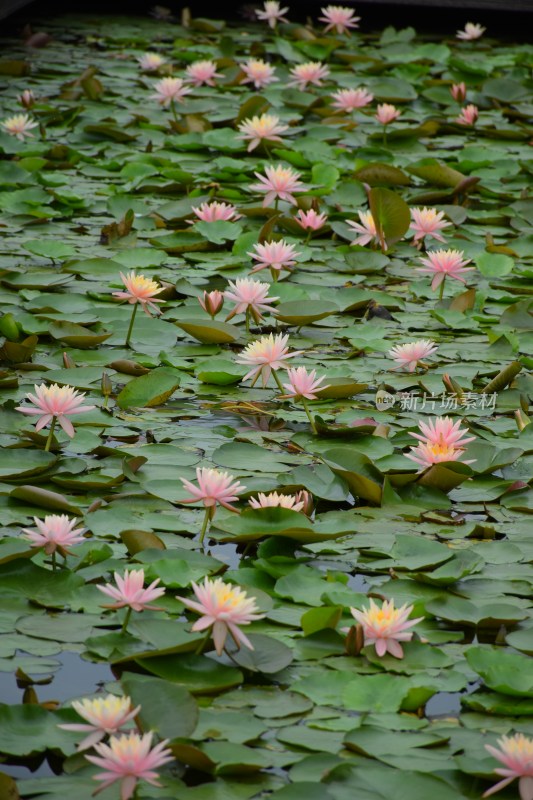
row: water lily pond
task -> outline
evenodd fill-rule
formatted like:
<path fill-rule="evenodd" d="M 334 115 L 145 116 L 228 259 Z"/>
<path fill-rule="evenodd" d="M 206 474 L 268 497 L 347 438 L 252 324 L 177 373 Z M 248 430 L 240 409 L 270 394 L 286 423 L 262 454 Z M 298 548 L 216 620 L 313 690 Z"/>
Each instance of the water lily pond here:
<path fill-rule="evenodd" d="M 452 800 L 480 797 L 501 781 L 501 798 L 533 798 L 533 425 L 531 419 L 533 349 L 532 46 L 505 41 L 476 25 L 422 36 L 410 27 L 370 32 L 353 12 L 329 6 L 307 21 L 271 2 L 243 23 L 166 15 L 100 18 L 81 14 L 34 21 L 34 39 L 3 38 L 0 53 L 0 388 L 0 797 L 52 800 L 131 797 L 183 800 Z"/>

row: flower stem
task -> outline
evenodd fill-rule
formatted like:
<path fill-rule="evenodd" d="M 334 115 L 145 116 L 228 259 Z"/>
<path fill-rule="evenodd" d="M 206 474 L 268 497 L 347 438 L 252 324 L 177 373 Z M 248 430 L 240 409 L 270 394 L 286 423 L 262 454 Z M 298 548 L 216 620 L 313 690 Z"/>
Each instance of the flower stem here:
<path fill-rule="evenodd" d="M 282 384 L 277 374 L 276 370 L 272 370 L 272 374 L 275 380 L 278 387 L 282 394 L 284 393 L 284 389 Z"/>
<path fill-rule="evenodd" d="M 276 283 L 278 281 L 278 277 L 279 271 L 275 269 L 271 268 L 271 275 L 274 283 Z"/>
<path fill-rule="evenodd" d="M 311 428 L 313 433 L 316 435 L 317 432 L 315 424 L 312 416 L 310 412 L 306 398 L 302 396 L 301 398 L 304 409 L 310 423 Z"/>
<path fill-rule="evenodd" d="M 205 647 L 211 636 L 211 631 L 209 630 L 206 635 L 206 636 L 202 638 L 198 646 L 194 652 L 194 655 L 200 655 L 204 652 Z"/>
<path fill-rule="evenodd" d="M 246 310 L 246 315 L 245 319 L 246 323 L 246 331 L 249 336 L 250 332 L 250 311 L 248 306 Z"/>
<path fill-rule="evenodd" d="M 129 606 L 124 619 L 121 630 L 121 634 L 125 634 L 127 630 L 127 627 L 131 617 L 132 612 L 132 608 L 133 607 Z"/>
<path fill-rule="evenodd" d="M 136 314 L 138 305 L 136 302 L 133 307 L 132 315 L 130 321 L 126 337 L 125 343 L 125 347 L 129 347 L 130 340 L 132 333 Z"/>
<path fill-rule="evenodd" d="M 175 122 L 178 123 L 180 123 L 179 122 L 175 106 L 174 100 L 171 100 L 170 106 L 173 116 Z"/>
<path fill-rule="evenodd" d="M 52 568 L 54 572 L 56 571 L 57 567 L 57 563 L 56 550 L 54 550 L 51 555 L 52 555 Z"/>
<path fill-rule="evenodd" d="M 305 240 L 304 242 L 304 246 L 306 246 L 309 242 L 311 238 L 312 234 L 312 229 L 309 229 Z"/>
<path fill-rule="evenodd" d="M 57 421 L 57 417 L 54 416 L 52 419 L 50 428 L 46 442 L 44 450 L 48 452 L 50 449 L 52 442 L 54 431 Z"/>
<path fill-rule="evenodd" d="M 200 534 L 199 542 L 202 544 L 204 540 L 208 527 L 211 515 L 211 508 L 206 506 L 204 518 Z"/>
<path fill-rule="evenodd" d="M 445 281 L 445 276 L 442 282 L 441 281 L 439 296 L 439 300 L 443 300 Z"/>
<path fill-rule="evenodd" d="M 383 129 L 383 145 L 386 146 L 387 144 L 387 140 L 386 127 L 384 124 Z"/>

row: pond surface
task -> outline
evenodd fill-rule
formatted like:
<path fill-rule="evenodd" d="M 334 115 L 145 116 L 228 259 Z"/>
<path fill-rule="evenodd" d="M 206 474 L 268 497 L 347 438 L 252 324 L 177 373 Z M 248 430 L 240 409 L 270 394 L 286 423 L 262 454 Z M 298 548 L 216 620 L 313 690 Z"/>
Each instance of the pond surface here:
<path fill-rule="evenodd" d="M 8 37 L 0 42 L 0 279 L 2 294 L 0 313 L 0 762 L 0 790 L 25 797 L 90 799 L 98 770 L 75 750 L 83 735 L 57 726 L 80 721 L 71 701 L 123 693 L 142 710 L 120 729 L 171 741 L 173 762 L 157 768 L 163 789 L 139 782 L 137 798 L 302 800 L 388 800 L 406 789 L 408 800 L 479 798 L 497 781 L 495 757 L 484 748 L 504 736 L 533 736 L 532 351 L 533 202 L 530 197 L 533 47 L 498 41 L 498 31 L 469 28 L 461 39 L 439 14 L 440 29 L 422 37 L 410 26 L 373 31 L 348 8 L 335 21 L 287 22 L 230 22 L 169 15 L 157 6 L 150 18 L 73 14 L 34 21 L 38 44 Z M 84 394 L 87 408 L 62 426 L 36 428 L 31 396 L 54 385 Z M 203 586 L 236 624 L 216 654 L 209 628 L 197 631 L 194 586 Z M 99 590 L 129 569 L 157 595 L 130 615 Z M 78 520 L 67 552 L 44 552 L 35 527 L 54 514 Z M 197 498 L 199 481 L 227 481 L 208 520 Z M 502 799 L 518 796 L 514 782 L 501 792 Z M 121 793 L 114 783 L 102 796 L 111 800 Z"/>

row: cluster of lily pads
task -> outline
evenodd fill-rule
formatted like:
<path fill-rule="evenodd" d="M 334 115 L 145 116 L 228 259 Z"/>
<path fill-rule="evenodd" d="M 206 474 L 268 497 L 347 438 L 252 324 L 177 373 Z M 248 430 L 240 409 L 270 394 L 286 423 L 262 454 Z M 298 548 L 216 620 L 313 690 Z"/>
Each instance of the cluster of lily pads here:
<path fill-rule="evenodd" d="M 0 672 L 25 691 L 0 705 L 0 785 L 15 796 L 90 798 L 96 782 L 104 797 L 242 798 L 376 800 L 404 792 L 409 800 L 478 798 L 504 789 L 502 796 L 533 799 L 532 454 L 533 334 L 531 157 L 533 47 L 497 43 L 476 23 L 424 39 L 411 28 L 366 34 L 352 8 L 325 5 L 317 20 L 298 21 L 275 0 L 268 0 L 240 24 L 155 12 L 155 18 L 68 17 L 45 21 L 51 38 L 42 50 L 4 39 L 0 67 L 7 88 L 0 96 L 1 317 L 0 540 Z M 61 703 L 56 697 L 68 653 L 111 669 L 105 687 L 81 685 Z M 11 778 L 21 766 L 41 770 L 46 760 L 55 774 Z"/>

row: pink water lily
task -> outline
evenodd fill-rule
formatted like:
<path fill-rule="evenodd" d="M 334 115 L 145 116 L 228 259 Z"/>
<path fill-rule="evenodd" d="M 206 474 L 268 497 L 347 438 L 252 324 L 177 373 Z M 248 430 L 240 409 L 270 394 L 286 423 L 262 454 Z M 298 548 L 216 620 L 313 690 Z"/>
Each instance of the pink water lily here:
<path fill-rule="evenodd" d="M 327 215 L 323 213 L 318 213 L 313 209 L 311 209 L 306 212 L 301 209 L 300 208 L 294 220 L 305 230 L 312 231 L 318 230 L 325 225 L 328 219 Z"/>
<path fill-rule="evenodd" d="M 248 61 L 240 65 L 241 69 L 245 74 L 246 78 L 241 81 L 242 84 L 251 83 L 257 88 L 263 88 L 271 83 L 279 80 L 275 75 L 275 70 L 273 66 L 261 59 L 251 58 Z"/>
<path fill-rule="evenodd" d="M 521 800 L 533 800 L 533 739 L 527 737 L 521 733 L 516 733 L 511 736 L 504 736 L 498 740 L 500 749 L 487 744 L 484 749 L 505 766 L 495 768 L 494 772 L 504 778 L 484 793 L 481 797 L 486 798 L 503 789 L 515 779 L 519 781 L 518 787 Z"/>
<path fill-rule="evenodd" d="M 96 743 L 94 747 L 98 755 L 85 755 L 86 760 L 105 770 L 92 777 L 103 784 L 97 789 L 96 794 L 107 788 L 117 781 L 121 781 L 120 794 L 121 800 L 129 800 L 134 794 L 138 780 L 143 780 L 154 786 L 159 787 L 157 768 L 175 759 L 170 750 L 166 748 L 168 740 L 164 740 L 152 748 L 153 733 L 149 732 L 143 735 L 132 733 L 118 737 L 112 736 L 108 744 Z"/>
<path fill-rule="evenodd" d="M 334 29 L 339 34 L 345 33 L 350 35 L 350 29 L 354 29 L 358 27 L 359 17 L 354 16 L 354 10 L 348 7 L 332 5 L 326 7 L 321 9 L 323 16 L 319 17 L 319 21 L 326 23 L 325 33 Z"/>
<path fill-rule="evenodd" d="M 238 495 L 247 488 L 237 481 L 229 473 L 207 468 L 196 468 L 197 487 L 187 479 L 180 478 L 184 488 L 191 492 L 191 497 L 181 500 L 183 504 L 202 502 L 206 509 L 212 509 L 213 515 L 217 503 L 229 510 L 238 513 L 238 509 L 231 504 L 239 499 Z"/>
<path fill-rule="evenodd" d="M 270 114 L 263 114 L 260 116 L 255 116 L 240 123 L 238 127 L 240 133 L 238 137 L 249 141 L 248 152 L 252 151 L 264 141 L 268 141 L 283 142 L 279 134 L 284 132 L 288 129 L 288 125 L 280 124 L 280 119 L 276 115 Z"/>
<path fill-rule="evenodd" d="M 160 579 L 154 580 L 148 587 L 144 588 L 145 575 L 143 569 L 137 570 L 125 570 L 123 577 L 118 572 L 114 573 L 115 585 L 111 584 L 97 585 L 97 589 L 111 598 L 114 602 L 103 606 L 107 608 L 118 609 L 127 607 L 139 613 L 145 609 L 154 610 L 164 610 L 148 604 L 164 595 L 165 589 L 158 586 Z"/>
<path fill-rule="evenodd" d="M 156 305 L 165 301 L 153 298 L 164 289 L 159 284 L 141 274 L 136 274 L 133 270 L 125 276 L 121 271 L 120 276 L 125 287 L 126 291 L 112 292 L 113 296 L 125 300 L 130 304 L 140 304 L 144 312 L 150 317 L 152 312 L 158 313 L 159 309 Z"/>
<path fill-rule="evenodd" d="M 72 701 L 72 708 L 89 724 L 71 723 L 57 725 L 61 729 L 79 732 L 88 732 L 88 736 L 78 745 L 77 750 L 79 752 L 91 747 L 108 735 L 116 734 L 124 725 L 132 720 L 141 711 L 141 706 L 133 707 L 129 697 L 120 697 L 110 694 L 105 697 L 98 697 L 91 699 L 84 699 L 80 701 Z"/>
<path fill-rule="evenodd" d="M 374 645 L 376 653 L 380 658 L 388 652 L 395 658 L 402 659 L 404 654 L 401 642 L 407 642 L 412 639 L 413 633 L 410 629 L 424 618 L 408 619 L 413 609 L 413 605 L 406 605 L 396 608 L 393 600 L 384 600 L 381 607 L 376 604 L 372 598 L 368 608 L 363 607 L 361 611 L 350 607 L 351 613 L 363 629 L 364 637 L 364 645 Z"/>
<path fill-rule="evenodd" d="M 457 84 L 453 84 L 450 88 L 450 92 L 453 98 L 456 102 L 461 103 L 466 99 L 467 90 L 466 85 L 463 81 Z"/>
<path fill-rule="evenodd" d="M 191 88 L 187 87 L 181 78 L 166 77 L 154 84 L 155 93 L 150 98 L 156 99 L 161 106 L 168 106 L 175 102 L 183 102 L 183 98 L 192 91 Z"/>
<path fill-rule="evenodd" d="M 410 230 L 414 232 L 414 242 L 424 240 L 425 237 L 432 238 L 443 243 L 445 240 L 441 233 L 444 228 L 448 227 L 452 224 L 444 220 L 444 212 L 431 208 L 423 207 L 425 208 L 415 208 L 411 209 L 411 220 Z"/>
<path fill-rule="evenodd" d="M 290 9 L 287 7 L 281 8 L 278 0 L 265 0 L 263 9 L 257 9 L 255 12 L 259 20 L 268 22 L 269 26 L 274 29 L 279 22 L 289 22 L 283 15 Z"/>
<path fill-rule="evenodd" d="M 25 528 L 22 529 L 26 539 L 30 541 L 34 547 L 42 547 L 46 555 L 51 555 L 57 550 L 65 557 L 70 551 L 71 546 L 83 543 L 85 539 L 84 535 L 86 528 L 75 528 L 77 519 L 70 520 L 67 515 L 45 515 L 44 521 L 34 516 L 34 520 L 37 530 Z"/>
<path fill-rule="evenodd" d="M 419 260 L 426 266 L 417 268 L 417 271 L 433 275 L 431 286 L 432 291 L 436 289 L 442 284 L 442 288 L 447 277 L 458 280 L 463 283 L 466 283 L 463 274 L 475 268 L 465 266 L 472 260 L 464 258 L 464 252 L 452 249 L 445 250 L 442 249 L 434 251 L 428 251 L 425 258 Z"/>
<path fill-rule="evenodd" d="M 373 101 L 374 96 L 364 88 L 341 89 L 331 95 L 334 100 L 332 104 L 338 110 L 348 113 L 368 105 Z"/>
<path fill-rule="evenodd" d="M 271 286 L 267 283 L 263 283 L 249 278 L 242 279 L 238 279 L 234 282 L 229 281 L 228 285 L 229 289 L 224 292 L 225 298 L 234 302 L 235 306 L 226 319 L 227 321 L 239 314 L 245 313 L 251 315 L 258 325 L 263 318 L 261 311 L 272 311 L 271 304 L 279 299 L 278 297 L 267 297 Z"/>
<path fill-rule="evenodd" d="M 391 104 L 384 103 L 377 106 L 377 112 L 375 118 L 383 125 L 388 125 L 399 117 L 401 113 L 395 106 Z"/>
<path fill-rule="evenodd" d="M 320 62 L 308 62 L 297 65 L 290 70 L 291 79 L 287 85 L 290 86 L 296 86 L 302 91 L 306 89 L 308 84 L 319 86 L 323 86 L 322 82 L 329 74 L 329 68 Z"/>
<path fill-rule="evenodd" d="M 0 125 L 6 133 L 15 136 L 18 140 L 22 141 L 27 137 L 32 138 L 34 135 L 30 131 L 38 126 L 38 123 L 26 114 L 18 114 L 4 120 Z"/>
<path fill-rule="evenodd" d="M 222 74 L 217 72 L 216 64 L 210 60 L 201 60 L 199 61 L 195 61 L 186 68 L 186 81 L 192 83 L 196 88 L 203 85 L 216 86 L 216 79 L 224 76 Z"/>
<path fill-rule="evenodd" d="M 473 459 L 463 461 L 464 447 L 477 437 L 468 436 L 468 430 L 462 428 L 460 419 L 454 422 L 450 417 L 437 417 L 427 423 L 419 422 L 420 433 L 410 433 L 410 435 L 418 440 L 418 444 L 412 448 L 410 453 L 405 454 L 407 458 L 420 465 L 421 470 L 438 463 L 461 460 L 465 464 L 475 463 Z"/>
<path fill-rule="evenodd" d="M 27 109 L 31 109 L 35 105 L 36 99 L 35 95 L 31 89 L 26 89 L 17 97 L 18 101 L 23 107 Z"/>
<path fill-rule="evenodd" d="M 61 387 L 56 384 L 48 385 L 34 385 L 35 394 L 28 393 L 26 397 L 34 406 L 20 406 L 15 409 L 23 414 L 34 415 L 39 415 L 36 425 L 36 431 L 39 431 L 56 420 L 68 436 L 73 437 L 75 433 L 73 424 L 68 417 L 94 410 L 95 405 L 82 405 L 86 395 L 67 385 Z"/>
<path fill-rule="evenodd" d="M 456 36 L 459 40 L 466 41 L 476 40 L 482 36 L 486 29 L 486 28 L 478 23 L 474 23 L 468 22 L 465 26 L 464 30 L 458 30 Z"/>
<path fill-rule="evenodd" d="M 394 346 L 389 352 L 389 356 L 397 362 L 397 366 L 391 368 L 394 370 L 402 367 L 413 373 L 417 366 L 425 359 L 437 351 L 438 347 L 435 342 L 428 340 L 421 340 L 419 341 Z"/>
<path fill-rule="evenodd" d="M 359 211 L 358 214 L 359 215 L 360 223 L 351 220 L 347 220 L 347 224 L 355 231 L 359 234 L 350 244 L 363 246 L 373 241 L 379 243 L 380 239 L 371 211 Z M 385 249 L 386 247 L 386 243 L 384 243 Z"/>
<path fill-rule="evenodd" d="M 253 367 L 242 380 L 252 379 L 252 387 L 261 375 L 263 387 L 266 387 L 271 373 L 273 373 L 278 383 L 278 387 L 283 390 L 275 371 L 288 368 L 285 362 L 290 358 L 300 355 L 301 351 L 288 352 L 288 335 L 277 334 L 276 336 L 270 335 L 264 336 L 248 345 L 237 359 L 237 363 Z"/>
<path fill-rule="evenodd" d="M 224 303 L 224 294 L 218 290 L 213 290 L 209 292 L 204 291 L 203 296 L 198 296 L 198 301 L 201 307 L 214 319 L 214 318 L 222 308 Z"/>
<path fill-rule="evenodd" d="M 275 279 L 282 269 L 289 271 L 297 262 L 295 260 L 301 253 L 295 251 L 295 245 L 286 243 L 284 240 L 280 240 L 253 245 L 256 252 L 248 252 L 247 254 L 259 262 L 251 272 L 254 273 L 266 268 L 269 268 Z"/>
<path fill-rule="evenodd" d="M 246 592 L 239 587 L 230 583 L 226 583 L 220 578 L 211 579 L 206 577 L 203 584 L 191 584 L 197 599 L 195 601 L 179 596 L 177 599 L 184 603 L 186 607 L 202 615 L 192 627 L 192 631 L 202 631 L 210 628 L 217 655 L 222 654 L 229 632 L 238 648 L 242 644 L 253 651 L 253 646 L 239 626 L 247 625 L 254 621 L 264 618 L 265 614 L 258 614 L 255 598 L 247 596 Z"/>
<path fill-rule="evenodd" d="M 249 189 L 261 192 L 266 192 L 263 202 L 263 206 L 268 206 L 274 200 L 283 200 L 295 205 L 297 204 L 296 200 L 293 195 L 293 191 L 302 191 L 304 187 L 299 180 L 300 174 L 288 167 L 267 165 L 265 168 L 266 175 L 264 176 L 257 172 L 254 173 L 261 183 L 251 185 Z"/>
<path fill-rule="evenodd" d="M 278 507 L 284 508 L 298 512 L 303 511 L 305 503 L 304 498 L 300 496 L 301 492 L 296 495 L 286 495 L 275 492 L 268 493 L 270 494 L 258 493 L 257 499 L 253 497 L 248 500 L 250 506 L 256 510 L 265 508 Z"/>
<path fill-rule="evenodd" d="M 309 371 L 304 367 L 292 368 L 287 370 L 288 383 L 282 384 L 286 390 L 284 397 L 288 398 L 316 400 L 317 396 L 316 392 L 330 387 L 321 385 L 326 378 L 323 376 L 317 378 L 316 370 Z"/>
<path fill-rule="evenodd" d="M 226 221 L 233 221 L 240 218 L 235 206 L 224 202 L 213 201 L 201 203 L 199 207 L 192 206 L 191 209 L 196 216 L 201 220 L 205 222 Z"/>
<path fill-rule="evenodd" d="M 465 107 L 461 109 L 460 115 L 454 120 L 461 125 L 474 125 L 479 117 L 479 110 L 474 104 L 470 104 Z"/>
<path fill-rule="evenodd" d="M 150 72 L 151 71 L 157 71 L 166 63 L 164 57 L 157 53 L 153 52 L 147 52 L 137 58 L 140 68 L 144 71 Z"/>

